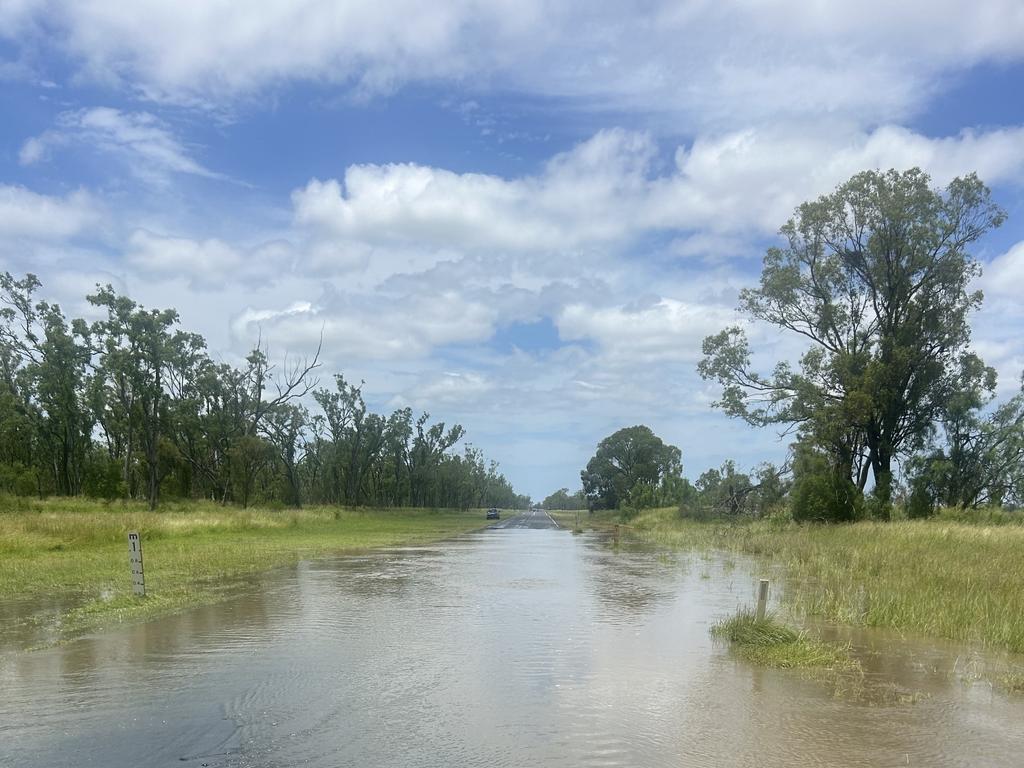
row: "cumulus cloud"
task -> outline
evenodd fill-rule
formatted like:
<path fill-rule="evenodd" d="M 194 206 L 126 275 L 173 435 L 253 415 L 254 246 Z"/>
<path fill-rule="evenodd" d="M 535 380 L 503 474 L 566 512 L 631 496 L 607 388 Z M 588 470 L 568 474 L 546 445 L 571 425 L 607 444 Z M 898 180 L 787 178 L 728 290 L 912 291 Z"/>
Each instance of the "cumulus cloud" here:
<path fill-rule="evenodd" d="M 580 303 L 571 304 L 563 308 L 556 321 L 560 337 L 568 341 L 591 340 L 598 342 L 603 353 L 623 362 L 653 362 L 669 360 L 694 361 L 698 359 L 703 338 L 736 321 L 736 314 L 727 308 L 688 302 L 670 298 L 661 298 L 644 303 L 621 306 L 595 307 Z"/>
<path fill-rule="evenodd" d="M 376 3 L 261 0 L 243 5 L 227 0 L 172 5 L 158 0 L 27 0 L 12 5 L 0 19 L 0 29 L 14 41 L 43 35 L 78 62 L 84 75 L 103 82 L 121 82 L 151 97 L 185 103 L 215 104 L 250 96 L 294 80 L 338 83 L 364 95 L 391 91 L 408 82 L 444 80 L 494 85 L 535 94 L 569 97 L 581 105 L 661 112 L 699 124 L 739 115 L 755 120 L 769 116 L 844 115 L 867 124 L 900 117 L 919 104 L 940 77 L 983 61 L 1019 60 L 1024 53 L 1024 11 L 1017 0 L 867 0 L 857 4 L 807 3 L 802 0 L 708 2 L 640 1 L 606 4 L 536 0 L 456 0 L 436 5 L 397 0 Z"/>
<path fill-rule="evenodd" d="M 161 235 L 140 228 L 129 236 L 126 249 L 126 258 L 135 267 L 146 274 L 164 277 L 180 277 L 189 281 L 190 287 L 201 290 L 219 287 L 229 280 L 244 283 L 269 280 L 275 276 L 289 271 L 295 258 L 293 247 L 285 241 L 269 241 L 252 248 L 237 247 L 217 238 L 201 240 Z"/>
<path fill-rule="evenodd" d="M 553 157 L 537 175 L 509 179 L 411 164 L 359 165 L 348 167 L 343 180 L 314 180 L 292 194 L 296 223 L 326 241 L 384 243 L 414 242 L 431 247 L 475 250 L 554 251 L 620 242 L 650 231 L 702 231 L 704 245 L 710 236 L 750 233 L 761 235 L 776 231 L 800 201 L 824 193 L 862 169 L 919 166 L 931 172 L 937 185 L 973 170 L 990 183 L 1018 180 L 1024 167 L 1024 128 L 962 133 L 953 137 L 930 138 L 896 126 L 884 126 L 870 132 L 822 133 L 751 129 L 704 137 L 676 150 L 673 168 L 659 170 L 657 147 L 651 135 L 618 129 L 603 131 L 569 151 Z"/>
<path fill-rule="evenodd" d="M 1021 288 L 1024 284 L 1024 240 L 1015 244 L 983 266 L 983 273 L 975 286 L 984 291 L 985 300 L 981 310 L 972 318 L 972 331 L 975 349 L 986 363 L 995 367 L 999 375 L 999 394 L 1005 398 L 1019 390 L 1024 369 L 1024 346 L 1021 342 L 1021 329 L 1024 324 L 1024 304 L 1020 299 Z"/>
<path fill-rule="evenodd" d="M 238 339 L 250 339 L 263 330 L 277 338 L 287 339 L 301 348 L 313 347 L 321 336 L 336 358 L 355 358 L 363 360 L 405 360 L 425 357 L 437 347 L 450 344 L 485 341 L 493 332 L 496 315 L 494 309 L 453 289 L 441 292 L 400 295 L 341 295 L 330 291 L 317 302 L 300 301 L 278 310 L 247 308 L 232 321 L 232 331 Z"/>
<path fill-rule="evenodd" d="M 39 194 L 23 187 L 0 184 L 0 238 L 10 240 L 21 240 L 25 239 L 50 242 L 63 240 L 84 234 L 101 221 L 101 207 L 92 195 L 82 189 L 61 197 Z"/>
<path fill-rule="evenodd" d="M 150 113 L 142 112 L 125 112 L 107 107 L 96 107 L 89 109 L 63 112 L 58 116 L 56 127 L 25 141 L 19 153 L 19 160 L 24 165 L 31 165 L 47 159 L 56 148 L 77 145 L 100 151 L 121 159 L 132 173 L 148 181 L 164 183 L 171 174 L 189 174 L 208 178 L 223 179 L 222 175 L 208 169 L 193 158 L 187 148 L 178 140 L 165 122 Z"/>
<path fill-rule="evenodd" d="M 1004 253 L 998 256 L 985 266 L 980 283 L 986 295 L 1001 298 L 1011 298 L 1016 301 L 1020 301 L 1021 289 L 1024 285 L 1024 240 L 1015 244 Z"/>

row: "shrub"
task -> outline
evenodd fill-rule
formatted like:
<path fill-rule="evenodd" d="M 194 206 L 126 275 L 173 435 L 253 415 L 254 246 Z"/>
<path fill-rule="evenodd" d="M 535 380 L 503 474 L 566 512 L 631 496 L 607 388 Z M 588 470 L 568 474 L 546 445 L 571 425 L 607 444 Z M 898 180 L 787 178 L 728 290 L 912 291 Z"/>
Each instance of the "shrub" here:
<path fill-rule="evenodd" d="M 848 522 L 860 518 L 863 508 L 863 495 L 850 479 L 829 468 L 819 468 L 815 471 L 802 473 L 796 477 L 791 496 L 791 507 L 793 519 L 800 522 L 810 521 L 831 522 Z"/>
<path fill-rule="evenodd" d="M 919 479 L 913 483 L 912 490 L 906 504 L 906 514 L 909 519 L 922 519 L 931 517 L 936 513 L 935 501 L 929 489 L 927 484 Z"/>

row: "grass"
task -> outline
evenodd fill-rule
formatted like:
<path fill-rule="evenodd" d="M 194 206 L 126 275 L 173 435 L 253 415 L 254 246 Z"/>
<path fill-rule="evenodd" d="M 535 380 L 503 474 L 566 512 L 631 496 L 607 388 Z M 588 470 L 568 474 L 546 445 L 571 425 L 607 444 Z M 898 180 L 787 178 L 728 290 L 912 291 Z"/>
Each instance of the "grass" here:
<path fill-rule="evenodd" d="M 0 509 L 0 600 L 15 600 L 39 609 L 20 618 L 21 623 L 48 623 L 56 641 L 110 623 L 143 619 L 220 599 L 228 586 L 242 576 L 308 558 L 391 545 L 430 542 L 484 525 L 481 512 L 396 509 L 358 510 L 319 507 L 282 511 L 226 507 L 210 503 L 171 504 L 153 513 L 133 504 L 111 504 L 74 499 L 19 503 L 17 509 Z M 126 533 L 131 529 L 141 532 L 148 597 L 139 600 L 130 594 Z"/>
<path fill-rule="evenodd" d="M 1003 689 L 1009 692 L 1017 694 L 1024 694 L 1024 673 L 1018 672 L 1011 672 L 999 677 L 998 682 Z"/>
<path fill-rule="evenodd" d="M 573 510 L 548 510 L 548 514 L 563 528 L 573 531 L 582 532 L 588 530 L 601 530 L 610 528 L 620 521 L 620 512 L 604 510 L 591 513 L 586 510 L 577 511 Z M 576 528 L 578 514 L 579 529 Z"/>
<path fill-rule="evenodd" d="M 771 616 L 758 620 L 753 613 L 743 611 L 724 621 L 712 626 L 712 635 L 727 641 L 744 659 L 759 665 L 786 669 L 799 668 L 814 668 L 834 671 L 855 669 L 858 665 L 851 657 L 847 648 L 815 640 L 809 637 L 806 632 L 798 631 L 781 623 Z"/>
<path fill-rule="evenodd" d="M 726 550 L 762 558 L 771 566 L 780 566 L 785 576 L 783 599 L 791 610 L 840 624 L 885 627 L 907 632 L 981 644 L 1024 653 L 1024 526 L 1011 524 L 986 525 L 944 520 L 857 523 L 844 525 L 796 525 L 767 520 L 740 523 L 700 522 L 681 518 L 674 508 L 646 511 L 630 522 L 630 535 L 671 547 Z"/>

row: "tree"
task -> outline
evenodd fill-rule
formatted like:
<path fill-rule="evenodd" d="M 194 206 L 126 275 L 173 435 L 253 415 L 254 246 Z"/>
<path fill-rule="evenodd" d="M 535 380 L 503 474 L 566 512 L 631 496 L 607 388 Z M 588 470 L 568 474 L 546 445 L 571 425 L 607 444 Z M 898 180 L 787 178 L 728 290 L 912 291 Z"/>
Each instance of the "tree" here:
<path fill-rule="evenodd" d="M 990 402 L 983 392 L 966 390 L 961 397 L 949 399 L 941 420 L 944 443 L 912 458 L 910 464 L 913 515 L 921 517 L 933 513 L 935 504 L 973 508 L 986 504 L 1001 505 L 1007 503 L 1018 505 L 1024 502 L 1024 386 L 1021 391 L 986 415 L 981 410 Z"/>
<path fill-rule="evenodd" d="M 969 314 L 981 304 L 981 294 L 970 290 L 970 281 L 980 272 L 967 247 L 1004 220 L 1004 214 L 975 175 L 954 179 L 943 191 L 933 190 L 928 175 L 916 170 L 859 173 L 831 194 L 801 205 L 781 231 L 786 246 L 767 250 L 759 287 L 741 291 L 740 308 L 747 316 L 788 332 L 810 344 L 795 370 L 788 362 L 779 362 L 770 376 L 754 372 L 745 332 L 735 326 L 705 339 L 699 372 L 724 386 L 718 407 L 755 425 L 784 424 L 825 452 L 834 472 L 848 477 L 863 491 L 871 474 L 881 510 L 889 508 L 894 460 L 921 446 L 929 438 L 942 405 L 975 369 L 969 349 Z"/>
<path fill-rule="evenodd" d="M 34 294 L 41 284 L 32 273 L 17 281 L 7 272 L 0 275 L 0 359 L 4 375 L 5 400 L 9 409 L 3 418 L 9 428 L 19 425 L 28 441 L 26 457 L 44 459 L 54 491 L 65 496 L 81 492 L 86 458 L 91 446 L 91 434 L 94 421 L 84 394 L 87 368 L 90 357 L 88 330 L 82 320 L 68 322 L 58 305 L 35 300 Z"/>
<path fill-rule="evenodd" d="M 302 507 L 302 496 L 298 465 L 302 457 L 301 452 L 304 446 L 302 434 L 309 421 L 308 411 L 302 406 L 284 402 L 269 412 L 263 422 L 262 433 L 275 451 L 284 471 L 287 490 L 286 503 L 296 508 Z"/>
<path fill-rule="evenodd" d="M 597 508 L 617 509 L 629 498 L 630 494 L 641 488 L 655 489 L 665 481 L 679 476 L 681 472 L 681 452 L 677 447 L 663 443 L 648 426 L 639 425 L 621 429 L 601 441 L 595 454 L 581 473 L 583 490 L 590 503 Z"/>
<path fill-rule="evenodd" d="M 156 507 L 159 495 L 161 472 L 160 452 L 166 422 L 167 370 L 191 340 L 191 334 L 172 330 L 179 320 L 176 310 L 148 310 L 127 297 L 117 295 L 112 286 L 97 286 L 97 293 L 87 297 L 90 303 L 107 310 L 107 319 L 94 323 L 92 331 L 99 343 L 97 375 L 101 382 L 105 381 L 111 404 L 119 409 L 122 423 L 127 427 L 128 437 L 125 458 L 125 481 L 130 472 L 135 437 L 140 441 L 145 462 L 146 494 L 151 510 Z"/>

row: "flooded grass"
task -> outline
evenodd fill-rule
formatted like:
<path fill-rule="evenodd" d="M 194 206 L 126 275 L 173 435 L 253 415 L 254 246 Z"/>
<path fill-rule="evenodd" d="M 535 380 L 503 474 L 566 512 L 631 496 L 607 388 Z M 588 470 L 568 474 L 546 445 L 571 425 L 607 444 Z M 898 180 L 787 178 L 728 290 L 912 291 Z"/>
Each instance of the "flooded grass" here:
<path fill-rule="evenodd" d="M 603 510 L 594 512 L 569 510 L 546 510 L 548 514 L 563 528 L 571 530 L 578 530 L 582 532 L 590 530 L 610 530 L 621 518 L 619 512 L 612 510 Z"/>
<path fill-rule="evenodd" d="M 835 671 L 855 669 L 857 665 L 846 648 L 812 639 L 806 632 L 799 631 L 783 624 L 771 616 L 758 620 L 752 612 L 742 611 L 710 628 L 713 635 L 728 642 L 746 660 L 759 665 L 780 668 L 817 668 Z"/>
<path fill-rule="evenodd" d="M 383 546 L 430 542 L 484 525 L 481 512 L 394 509 L 364 510 L 319 507 L 294 510 L 239 509 L 209 503 L 171 504 L 153 513 L 136 504 L 105 504 L 80 500 L 52 500 L 44 502 L 20 502 L 17 508 L 0 510 L 0 599 L 29 598 L 41 605 L 59 603 L 60 611 L 45 613 L 54 637 L 59 639 L 110 623 L 149 618 L 218 599 L 231 579 L 304 559 Z M 126 533 L 132 529 L 141 532 L 148 597 L 139 600 L 130 594 Z M 22 621 L 43 621 L 27 615 Z"/>
<path fill-rule="evenodd" d="M 681 518 L 673 508 L 644 512 L 632 522 L 629 533 L 644 540 L 673 547 L 731 551 L 763 558 L 772 566 L 781 566 L 787 580 L 782 599 L 795 612 L 821 617 L 833 623 L 891 628 L 905 632 L 979 643 L 1016 652 L 1024 652 L 1024 540 L 1024 526 L 975 524 L 945 520 L 858 523 L 834 526 L 782 524 L 766 520 L 741 523 L 700 522 Z"/>

